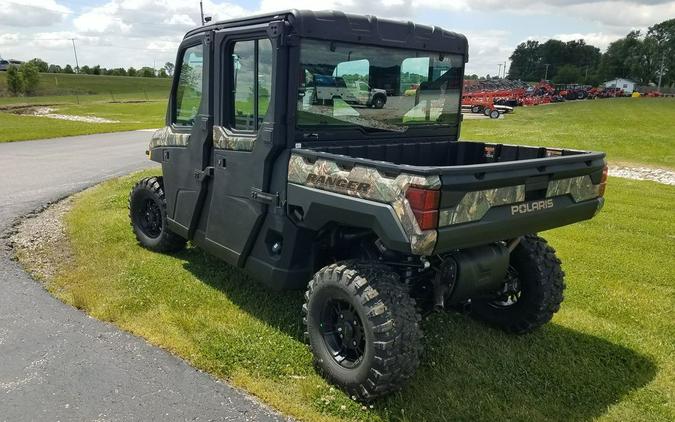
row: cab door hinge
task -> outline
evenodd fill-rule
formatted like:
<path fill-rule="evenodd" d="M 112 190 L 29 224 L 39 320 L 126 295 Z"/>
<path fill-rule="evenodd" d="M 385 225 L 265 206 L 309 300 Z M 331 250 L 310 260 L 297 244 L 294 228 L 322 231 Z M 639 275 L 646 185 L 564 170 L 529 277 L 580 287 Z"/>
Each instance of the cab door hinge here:
<path fill-rule="evenodd" d="M 205 170 L 195 170 L 194 172 L 194 176 L 197 181 L 198 182 L 202 182 L 206 179 L 213 176 L 214 172 L 214 167 L 210 166 L 207 167 L 203 169 Z"/>
<path fill-rule="evenodd" d="M 258 188 L 253 187 L 255 188 L 251 188 L 251 199 L 257 202 L 259 202 L 267 205 L 271 205 L 277 207 L 279 206 L 279 193 L 271 193 L 265 192 Z"/>

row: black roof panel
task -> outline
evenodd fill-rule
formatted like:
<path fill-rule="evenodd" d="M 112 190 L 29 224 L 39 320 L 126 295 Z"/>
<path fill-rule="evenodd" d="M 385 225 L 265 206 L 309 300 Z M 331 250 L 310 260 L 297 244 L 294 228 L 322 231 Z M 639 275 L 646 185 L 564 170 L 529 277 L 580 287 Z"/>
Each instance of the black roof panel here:
<path fill-rule="evenodd" d="M 369 15 L 361 15 L 332 11 L 290 10 L 217 22 L 189 31 L 187 36 L 206 30 L 213 30 L 257 24 L 275 20 L 285 20 L 290 23 L 295 33 L 300 36 L 320 39 L 369 44 L 463 54 L 468 57 L 468 44 L 465 36 L 454 32 L 448 31 L 436 26 L 430 26 L 388 19 L 382 19 Z"/>

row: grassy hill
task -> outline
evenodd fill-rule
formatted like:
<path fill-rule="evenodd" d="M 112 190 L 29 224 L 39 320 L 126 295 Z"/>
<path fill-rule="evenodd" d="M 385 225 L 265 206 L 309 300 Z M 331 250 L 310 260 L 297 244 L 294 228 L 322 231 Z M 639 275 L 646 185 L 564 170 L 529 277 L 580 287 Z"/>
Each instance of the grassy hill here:
<path fill-rule="evenodd" d="M 91 75 L 79 74 L 60 74 L 40 73 L 40 81 L 35 96 L 86 95 L 135 94 L 166 97 L 171 85 L 171 78 L 151 78 L 116 76 Z M 6 78 L 7 72 L 0 72 L 0 97 L 8 96 Z"/>

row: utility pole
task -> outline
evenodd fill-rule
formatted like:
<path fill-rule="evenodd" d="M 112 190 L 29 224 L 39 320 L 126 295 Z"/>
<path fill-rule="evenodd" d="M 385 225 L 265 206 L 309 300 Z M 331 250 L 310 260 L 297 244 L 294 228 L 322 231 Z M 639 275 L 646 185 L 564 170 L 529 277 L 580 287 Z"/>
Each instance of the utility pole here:
<path fill-rule="evenodd" d="M 545 64 L 546 68 L 545 69 L 545 75 L 544 80 L 549 80 L 547 79 L 548 71 L 550 64 Z"/>
<path fill-rule="evenodd" d="M 657 90 L 659 93 L 661 88 L 662 78 L 664 65 L 665 53 L 665 49 L 662 55 L 661 65 L 660 68 L 658 82 Z"/>
<path fill-rule="evenodd" d="M 72 45 L 73 47 L 76 64 L 76 73 L 79 73 L 79 64 L 77 56 L 76 48 L 75 43 L 75 39 L 73 38 L 71 38 Z"/>
<path fill-rule="evenodd" d="M 498 79 L 501 75 L 501 71 L 502 65 L 500 62 L 498 65 Z"/>
<path fill-rule="evenodd" d="M 505 60 L 503 68 L 503 77 L 506 78 L 507 71 L 506 62 Z"/>
<path fill-rule="evenodd" d="M 203 4 L 201 0 L 200 0 L 200 7 L 201 23 L 202 27 L 205 23 L 204 19 Z"/>

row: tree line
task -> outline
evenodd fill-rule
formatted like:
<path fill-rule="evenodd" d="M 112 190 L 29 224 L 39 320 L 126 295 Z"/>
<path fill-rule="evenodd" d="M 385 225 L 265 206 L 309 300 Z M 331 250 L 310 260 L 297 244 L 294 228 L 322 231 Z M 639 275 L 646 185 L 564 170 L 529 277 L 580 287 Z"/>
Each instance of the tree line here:
<path fill-rule="evenodd" d="M 64 67 L 54 64 L 49 64 L 43 60 L 38 58 L 34 58 L 19 65 L 10 65 L 7 71 L 7 84 L 10 94 L 17 96 L 20 95 L 30 95 L 35 92 L 39 83 L 39 73 L 66 74 L 73 74 L 77 73 L 81 74 L 96 75 L 121 76 L 160 78 L 170 78 L 173 74 L 174 68 L 174 64 L 170 62 L 165 63 L 163 67 L 158 70 L 148 67 L 144 67 L 137 69 L 130 67 L 128 69 L 120 68 L 113 68 L 107 69 L 97 65 L 92 67 L 85 65 L 75 70 L 69 63 Z"/>
<path fill-rule="evenodd" d="M 82 66 L 78 69 L 74 69 L 69 63 L 63 67 L 56 64 L 50 64 L 39 58 L 35 58 L 25 63 L 34 65 L 40 73 L 57 73 L 72 74 L 76 73 L 94 75 L 122 76 L 143 77 L 154 77 L 167 78 L 173 76 L 174 64 L 170 62 L 165 63 L 160 69 L 155 69 L 151 67 L 142 67 L 138 69 L 131 67 L 126 69 L 121 67 L 115 68 L 106 68 L 99 65 L 91 66 L 86 65 Z"/>
<path fill-rule="evenodd" d="M 587 44 L 583 39 L 565 42 L 553 39 L 541 43 L 532 39 L 518 45 L 510 57 L 511 65 L 507 78 L 529 81 L 548 79 L 558 83 L 580 83 L 594 85 L 619 77 L 631 79 L 641 84 L 657 83 L 662 77 L 662 86 L 675 85 L 675 19 L 671 19 L 652 26 L 644 33 L 640 31 L 631 31 L 625 37 L 611 43 L 604 54 L 597 47 Z"/>

